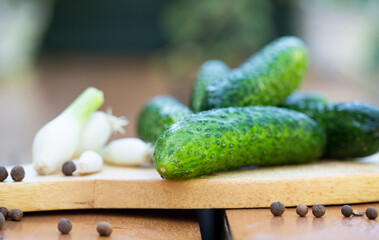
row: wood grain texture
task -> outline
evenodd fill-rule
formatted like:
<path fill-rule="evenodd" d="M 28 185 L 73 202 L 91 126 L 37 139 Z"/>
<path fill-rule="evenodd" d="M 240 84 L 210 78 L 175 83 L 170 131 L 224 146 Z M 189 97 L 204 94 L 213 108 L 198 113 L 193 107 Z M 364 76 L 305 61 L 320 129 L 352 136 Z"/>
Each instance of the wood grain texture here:
<path fill-rule="evenodd" d="M 4 228 L 0 233 L 0 239 L 35 239 L 44 240 L 57 239 L 61 240 L 78 239 L 146 239 L 150 240 L 154 239 L 201 239 L 200 230 L 196 215 L 194 211 L 174 210 L 79 210 L 75 211 L 63 211 L 30 213 L 26 213 L 20 222 L 6 221 Z M 110 237 L 100 237 L 95 229 L 99 221 L 107 221 L 112 225 L 113 231 Z M 66 235 L 60 234 L 57 228 L 58 221 L 63 217 L 71 221 L 73 227 L 71 232 Z"/>
<path fill-rule="evenodd" d="M 330 239 L 336 240 L 341 239 L 346 240 L 353 239 L 378 240 L 379 228 L 379 219 L 373 220 L 369 220 L 366 216 L 360 217 L 352 217 L 346 218 L 341 213 L 341 206 L 327 206 L 325 215 L 321 218 L 314 218 L 310 208 L 306 217 L 299 217 L 296 213 L 295 208 L 287 208 L 282 217 L 274 217 L 271 213 L 269 209 L 244 209 L 226 210 L 226 218 L 230 233 L 233 240 L 246 240 L 263 239 L 268 240 L 273 239 L 277 240 L 294 239 L 305 239 L 309 240 Z M 379 209 L 379 203 L 374 203 L 370 204 L 366 204 L 352 205 L 353 209 L 360 211 L 364 211 L 368 206 L 373 206 Z"/>
<path fill-rule="evenodd" d="M 161 179 L 156 170 L 152 168 L 133 168 L 106 166 L 101 172 L 92 175 L 73 177 L 65 177 L 60 173 L 48 176 L 38 176 L 30 165 L 26 165 L 26 178 L 21 182 L 14 182 L 8 178 L 5 183 L 0 183 L 0 206 L 5 206 L 9 208 L 19 208 L 25 211 L 103 208 L 186 209 L 221 208 L 246 208 L 267 207 L 274 201 L 280 200 L 287 206 L 295 206 L 300 203 L 311 205 L 316 203 L 327 204 L 338 204 L 372 202 L 379 201 L 379 164 L 372 163 L 352 162 L 321 162 L 304 165 L 248 169 L 219 173 L 187 181 L 170 181 Z"/>

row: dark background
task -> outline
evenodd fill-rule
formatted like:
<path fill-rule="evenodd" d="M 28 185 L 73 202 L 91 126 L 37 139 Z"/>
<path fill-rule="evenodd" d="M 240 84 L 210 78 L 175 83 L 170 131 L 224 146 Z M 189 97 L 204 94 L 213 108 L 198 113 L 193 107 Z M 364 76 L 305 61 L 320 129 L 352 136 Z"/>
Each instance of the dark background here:
<path fill-rule="evenodd" d="M 107 52 L 148 53 L 167 45 L 167 41 L 160 27 L 160 16 L 161 12 L 170 0 L 161 0 L 157 1 L 153 0 L 132 1 L 114 0 L 109 1 L 95 0 L 84 0 L 80 1 L 70 0 L 64 1 L 57 1 L 54 7 L 53 14 L 53 19 L 44 39 L 43 48 L 46 51 L 54 51 Z"/>

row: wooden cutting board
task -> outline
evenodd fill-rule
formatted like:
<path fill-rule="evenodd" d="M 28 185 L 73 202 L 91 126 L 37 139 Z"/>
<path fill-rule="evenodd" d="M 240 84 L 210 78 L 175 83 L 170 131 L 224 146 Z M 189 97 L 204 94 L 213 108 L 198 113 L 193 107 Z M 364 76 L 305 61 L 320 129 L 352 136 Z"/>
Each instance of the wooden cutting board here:
<path fill-rule="evenodd" d="M 47 176 L 38 176 L 31 165 L 25 165 L 26 177 L 22 182 L 13 182 L 10 177 L 4 182 L 0 184 L 0 206 L 4 206 L 10 209 L 17 208 L 27 211 L 104 208 L 134 208 L 149 209 L 153 208 L 170 209 L 236 208 L 247 208 L 268 207 L 274 201 L 281 201 L 287 206 L 295 206 L 301 203 L 311 205 L 316 203 L 325 204 L 339 204 L 372 202 L 379 201 L 379 154 L 367 160 L 361 161 L 326 161 L 302 165 L 245 169 L 219 173 L 201 178 L 185 181 L 172 181 L 161 179 L 154 168 L 135 168 L 107 166 L 99 173 L 85 176 L 66 177 L 59 173 Z"/>

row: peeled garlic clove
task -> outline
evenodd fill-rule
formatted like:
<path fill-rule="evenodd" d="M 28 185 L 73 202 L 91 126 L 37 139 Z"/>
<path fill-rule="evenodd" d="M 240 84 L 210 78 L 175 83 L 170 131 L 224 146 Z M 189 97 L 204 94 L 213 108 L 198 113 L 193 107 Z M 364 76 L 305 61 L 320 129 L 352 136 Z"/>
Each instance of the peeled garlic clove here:
<path fill-rule="evenodd" d="M 101 155 L 96 152 L 89 150 L 82 153 L 77 161 L 74 161 L 77 167 L 77 170 L 72 174 L 75 175 L 80 175 L 93 173 L 97 172 L 101 170 L 103 166 L 103 159 Z"/>
<path fill-rule="evenodd" d="M 140 139 L 136 138 L 121 138 L 123 139 L 118 139 L 111 142 L 103 148 L 102 155 L 104 158 L 105 162 L 118 165 L 130 165 L 132 166 L 139 165 L 150 162 L 152 158 L 152 149 L 151 145 L 146 143 Z"/>

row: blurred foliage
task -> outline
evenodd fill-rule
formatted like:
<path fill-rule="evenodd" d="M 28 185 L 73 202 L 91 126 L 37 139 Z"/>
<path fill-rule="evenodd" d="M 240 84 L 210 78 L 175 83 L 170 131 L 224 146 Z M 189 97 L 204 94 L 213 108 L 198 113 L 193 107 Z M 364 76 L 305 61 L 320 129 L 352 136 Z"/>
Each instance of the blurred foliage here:
<path fill-rule="evenodd" d="M 235 1 L 225 0 L 180 0 L 174 1 L 167 5 L 162 14 L 162 28 L 169 41 L 168 46 L 157 54 L 160 63 L 170 67 L 175 76 L 175 72 L 179 74 L 191 69 L 191 64 L 197 65 L 208 59 L 220 59 L 232 66 L 238 64 L 252 54 L 263 45 L 277 36 L 278 32 L 274 17 L 274 6 L 273 1 L 261 0 L 239 0 Z M 284 5 L 292 1 L 282 1 Z"/>
<path fill-rule="evenodd" d="M 18 80 L 22 82 L 27 79 L 33 70 L 34 62 L 38 52 L 43 35 L 50 18 L 50 13 L 53 2 L 52 0 L 0 0 L 0 83 Z"/>

